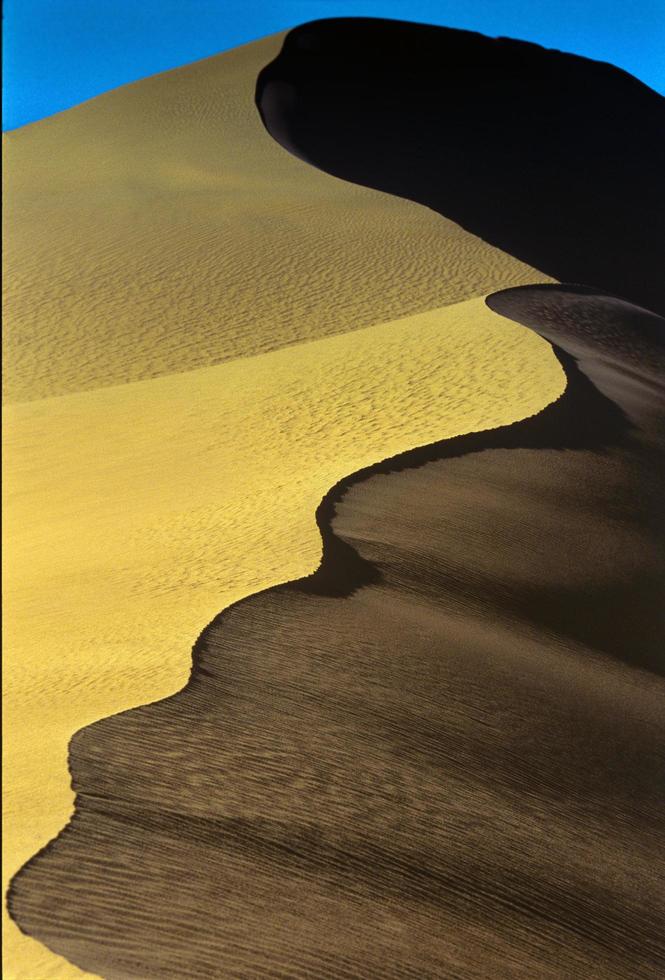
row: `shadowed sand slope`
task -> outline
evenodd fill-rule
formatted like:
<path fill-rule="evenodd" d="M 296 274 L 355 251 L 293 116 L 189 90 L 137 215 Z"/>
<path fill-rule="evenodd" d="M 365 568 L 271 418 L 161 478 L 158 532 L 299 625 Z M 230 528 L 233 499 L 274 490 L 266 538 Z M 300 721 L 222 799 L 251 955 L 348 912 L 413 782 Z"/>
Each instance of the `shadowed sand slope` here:
<path fill-rule="evenodd" d="M 9 902 L 20 927 L 81 967 L 112 977 L 314 976 L 439 977 L 660 977 L 665 967 L 659 846 L 663 838 L 663 476 L 663 322 L 646 310 L 588 288 L 542 286 L 500 292 L 488 300 L 494 311 L 530 327 L 556 345 L 569 382 L 563 397 L 535 417 L 490 431 L 453 437 L 360 471 L 332 489 L 317 512 L 325 553 L 318 573 L 235 604 L 213 621 L 196 643 L 193 674 L 186 690 L 166 700 L 98 722 L 74 736 L 69 753 L 78 806 L 71 825 L 15 878 Z M 333 173 L 452 212 L 474 231 L 522 256 L 539 254 L 546 272 L 560 271 L 658 308 L 652 218 L 661 199 L 657 171 L 646 164 L 637 190 L 633 149 L 624 147 L 631 112 L 643 117 L 638 155 L 657 150 L 656 123 L 661 104 L 628 76 L 529 46 L 459 36 L 465 82 L 452 89 L 451 32 L 418 34 L 421 57 L 412 56 L 415 35 L 403 24 L 402 86 L 391 88 L 397 27 L 361 21 L 356 36 L 346 22 L 323 22 L 292 32 L 279 59 L 262 74 L 257 99 L 267 128 L 290 149 Z M 567 128 L 563 90 L 571 79 L 587 83 L 586 106 L 617 103 L 617 152 L 592 155 L 598 194 L 587 206 L 581 189 L 593 190 Z M 496 85 L 521 119 L 515 89 L 525 63 L 543 102 L 528 90 L 524 125 L 541 109 L 567 149 L 555 174 L 538 126 L 523 140 L 512 124 L 489 129 L 482 147 L 463 120 Z M 431 57 L 456 98 L 418 100 L 423 74 L 432 81 Z M 619 203 L 620 224 L 603 216 L 613 174 Z M 533 208 L 524 207 L 506 163 L 510 156 Z M 606 237 L 620 226 L 622 263 L 611 254 Z M 475 177 L 483 209 L 475 206 L 462 162 Z M 478 47 L 495 53 L 490 87 Z M 381 167 L 367 153 L 379 139 Z M 560 190 L 568 181 L 575 207 Z"/>
<path fill-rule="evenodd" d="M 187 681 L 193 640 L 220 609 L 256 591 L 312 572 L 321 558 L 321 538 L 313 515 L 325 492 L 344 475 L 379 459 L 440 437 L 505 424 L 539 411 L 562 392 L 565 378 L 547 343 L 497 315 L 478 299 L 372 327 L 186 373 L 5 407 L 5 538 L 8 573 L 5 582 L 5 805 L 4 872 L 8 878 L 65 825 L 74 803 L 67 768 L 67 743 L 76 729 L 118 711 L 170 695 Z M 5 942 L 7 980 L 70 977 L 66 965 L 10 927 Z"/>
<path fill-rule="evenodd" d="M 257 101 L 269 131 L 287 148 L 310 163 L 337 176 L 424 203 L 485 240 L 560 280 L 589 284 L 661 313 L 665 312 L 664 244 L 665 100 L 631 76 L 612 66 L 518 41 L 423 25 L 368 19 L 314 21 L 290 32 L 278 58 L 261 73 Z"/>
<path fill-rule="evenodd" d="M 231 607 L 208 627 L 195 647 L 195 667 L 188 689 L 170 699 L 98 722 L 73 738 L 70 757 L 78 804 L 72 825 L 15 879 L 10 905 L 21 926 L 75 963 L 108 977 L 310 976 L 659 978 L 665 968 L 662 862 L 665 730 L 663 583 L 665 579 L 663 320 L 627 304 L 581 290 L 555 286 L 502 292 L 489 300 L 497 311 L 538 329 L 559 346 L 569 385 L 560 400 L 525 422 L 432 445 L 364 471 L 332 490 L 319 511 L 325 546 L 322 571 L 308 579 L 264 592 Z"/>
<path fill-rule="evenodd" d="M 275 37 L 112 91 L 78 107 L 3 136 L 5 194 L 6 398 L 22 401 L 186 371 L 328 335 L 346 332 L 546 277 L 415 204 L 329 178 L 286 153 L 264 130 L 253 103 L 258 71 L 277 54 L 283 38 Z"/>
<path fill-rule="evenodd" d="M 416 204 L 336 180 L 293 158 L 266 133 L 254 105 L 257 72 L 280 50 L 281 36 L 117 89 L 69 111 L 3 136 L 5 199 L 5 379 L 8 401 L 22 403 L 7 415 L 6 687 L 7 691 L 5 874 L 10 875 L 64 825 L 72 808 L 65 749 L 72 732 L 98 718 L 170 693 L 185 682 L 193 639 L 220 608 L 246 594 L 312 570 L 322 547 L 312 515 L 324 492 L 344 474 L 420 442 L 519 419 L 540 409 L 561 391 L 561 371 L 544 344 L 532 343 L 516 328 L 498 335 L 487 310 L 457 304 L 503 286 L 548 278 Z M 5 944 L 7 980 L 45 980 L 74 973 L 10 926 Z M 517 362 L 534 382 L 525 389 L 511 376 Z M 355 333 L 359 340 L 339 347 L 333 337 Z M 425 320 L 401 321 L 418 310 Z"/>

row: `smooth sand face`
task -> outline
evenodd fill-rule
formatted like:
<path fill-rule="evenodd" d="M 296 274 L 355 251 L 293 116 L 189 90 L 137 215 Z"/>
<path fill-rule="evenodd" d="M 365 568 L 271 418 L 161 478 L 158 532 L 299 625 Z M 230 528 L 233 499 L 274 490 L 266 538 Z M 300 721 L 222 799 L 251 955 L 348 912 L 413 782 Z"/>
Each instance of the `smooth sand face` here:
<path fill-rule="evenodd" d="M 25 400 L 188 370 L 322 336 L 344 332 L 481 295 L 505 286 L 549 279 L 418 205 L 330 178 L 284 151 L 264 130 L 253 101 L 257 74 L 279 51 L 282 35 L 110 92 L 86 104 L 6 136 L 6 284 L 11 341 L 7 351 L 6 392 L 10 400 Z"/>
<path fill-rule="evenodd" d="M 11 135 L 6 141 L 8 309 L 12 323 L 5 359 L 11 398 L 31 403 L 12 407 L 7 413 L 7 741 L 6 868 L 8 877 L 65 825 L 73 805 L 65 756 L 71 733 L 95 719 L 175 692 L 188 678 L 191 645 L 214 613 L 244 595 L 313 570 L 321 552 L 313 512 L 326 490 L 343 475 L 381 458 L 443 436 L 505 423 L 536 412 L 561 392 L 564 377 L 547 345 L 471 302 L 399 322 L 385 322 L 408 312 L 457 302 L 504 286 L 546 278 L 421 207 L 332 179 L 289 157 L 262 129 L 252 102 L 257 71 L 276 53 L 281 39 L 272 40 L 140 83 Z M 5 976 L 30 979 L 81 975 L 8 923 Z"/>

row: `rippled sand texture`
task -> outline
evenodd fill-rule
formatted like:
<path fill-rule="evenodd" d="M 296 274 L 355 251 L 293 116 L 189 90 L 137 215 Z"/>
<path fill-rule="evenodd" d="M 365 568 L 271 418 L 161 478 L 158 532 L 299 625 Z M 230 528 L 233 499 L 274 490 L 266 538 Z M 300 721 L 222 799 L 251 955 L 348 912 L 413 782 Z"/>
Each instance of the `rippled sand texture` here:
<path fill-rule="evenodd" d="M 376 304 L 355 278 L 344 279 L 356 317 L 343 336 L 298 343 L 339 328 L 298 312 L 301 334 L 277 331 L 256 357 L 243 328 L 208 353 L 216 368 L 190 363 L 180 319 L 142 375 L 127 375 L 128 345 L 121 332 L 106 345 L 104 374 L 85 356 L 74 371 L 43 369 L 44 392 L 84 390 L 15 407 L 21 464 L 16 499 L 24 589 L 18 608 L 28 684 L 34 686 L 48 605 L 33 583 L 49 589 L 67 678 L 76 658 L 76 704 L 57 736 L 111 711 L 171 692 L 183 679 L 182 651 L 211 614 L 242 595 L 315 568 L 321 548 L 312 520 L 315 503 L 334 479 L 392 453 L 410 451 L 341 481 L 318 510 L 325 562 L 312 578 L 255 595 L 218 616 L 197 643 L 193 679 L 184 694 L 89 726 L 72 740 L 71 766 L 79 803 L 73 823 L 14 880 L 10 907 L 22 927 L 83 968 L 111 977 L 260 975 L 487 976 L 509 968 L 511 976 L 654 976 L 662 964 L 656 875 L 659 825 L 657 757 L 662 747 L 662 518 L 662 409 L 660 325 L 645 311 L 580 289 L 499 293 L 490 304 L 560 344 L 569 380 L 565 396 L 529 421 L 460 437 L 532 414 L 562 392 L 561 370 L 537 338 L 465 298 L 527 269 L 441 220 L 444 244 L 470 293 L 449 292 L 435 301 L 457 305 L 362 330 Z M 329 101 L 304 150 L 290 97 L 276 105 L 287 147 L 350 179 L 371 184 L 375 171 L 345 172 L 355 140 L 369 137 L 362 120 L 371 101 L 355 100 L 342 148 Z M 435 146 L 447 162 L 446 193 L 474 228 L 468 185 L 456 186 L 462 158 L 450 141 Z M 569 268 L 589 269 L 571 224 L 543 255 L 550 275 L 565 249 Z M 341 287 L 339 261 L 330 280 L 303 276 L 290 300 L 305 311 L 317 290 L 330 302 Z M 540 198 L 514 223 L 516 255 L 537 255 Z M 317 175 L 327 193 L 367 195 L 369 212 L 384 197 Z M 58 782 L 47 811 L 51 834 L 70 799 Z M 640 242 L 641 216 L 619 206 L 627 241 Z M 381 267 L 383 246 L 367 235 L 356 254 Z M 58 762 L 42 754 L 31 786 L 43 788 Z M 646 295 L 652 281 L 628 261 L 626 283 Z M 410 165 L 399 194 L 432 189 Z M 503 227 L 495 193 L 489 193 L 493 223 L 482 232 L 495 242 Z M 292 160 L 291 207 L 299 198 L 306 164 Z M 283 235 L 286 249 L 313 225 L 312 212 Z M 413 242 L 408 214 L 433 216 L 404 203 L 403 248 Z M 419 281 L 404 291 L 397 273 L 399 302 L 420 304 Z M 79 443 L 69 454 L 56 451 L 74 429 Z M 44 508 L 44 534 L 30 528 L 36 508 Z M 599 246 L 600 272 L 615 260 Z M 186 639 L 185 616 L 200 616 Z M 493 172 L 492 145 L 480 159 Z M 152 379 L 101 388 L 130 377 Z M 35 723 L 26 706 L 22 730 Z M 417 452 L 413 445 L 448 437 Z"/>
<path fill-rule="evenodd" d="M 233 606 L 214 621 L 198 642 L 191 685 L 176 697 L 99 722 L 75 736 L 70 753 L 78 804 L 75 819 L 51 848 L 16 878 L 10 907 L 22 926 L 81 966 L 107 977 L 538 977 L 661 978 L 665 966 L 662 864 L 665 685 L 662 677 L 664 552 L 663 321 L 627 304 L 558 287 L 500 293 L 490 301 L 498 311 L 537 327 L 580 359 L 580 369 L 563 353 L 569 384 L 561 399 L 530 420 L 408 453 L 337 487 L 324 507 L 336 538 L 359 556 L 354 573 L 347 561 L 345 598 L 322 594 L 316 578 L 265 592 Z M 330 545 L 323 564 L 339 561 Z"/>
<path fill-rule="evenodd" d="M 26 400 L 180 372 L 355 329 L 474 297 L 504 286 L 548 279 L 455 226 L 408 202 L 331 179 L 287 154 L 265 133 L 254 107 L 255 82 L 260 69 L 278 53 L 282 37 L 274 37 L 113 91 L 66 112 L 4 136 L 7 248 L 5 283 L 10 341 L 6 353 L 5 389 L 10 400 Z"/>
<path fill-rule="evenodd" d="M 421 442 L 526 416 L 558 395 L 563 381 L 553 355 L 518 329 L 495 331 L 480 304 L 438 312 L 442 304 L 456 304 L 501 286 L 547 278 L 424 208 L 326 176 L 286 153 L 263 129 L 253 101 L 258 71 L 278 52 L 282 38 L 273 38 L 106 94 L 88 103 L 5 136 L 6 394 L 15 405 L 7 415 L 6 613 L 7 701 L 5 868 L 8 876 L 61 829 L 72 810 L 65 746 L 74 730 L 102 716 L 169 694 L 185 683 L 195 636 L 221 607 L 247 594 L 312 570 L 322 549 L 313 514 L 324 492 L 345 473 Z M 8 925 L 5 976 L 30 980 L 75 975 L 75 971 Z M 354 334 L 337 346 L 302 346 L 319 337 Z M 429 309 L 431 318 L 391 325 L 392 319 Z M 518 362 L 534 381 L 525 389 L 512 372 Z M 219 377 L 198 369 L 227 363 Z M 162 381 L 137 387 L 125 383 L 162 377 Z M 288 347 L 275 361 L 258 355 Z"/>
<path fill-rule="evenodd" d="M 292 348 L 188 373 L 13 406 L 6 411 L 7 488 L 6 510 L 11 568 L 5 598 L 8 713 L 6 748 L 13 777 L 6 782 L 7 872 L 11 874 L 65 824 L 72 806 L 66 767 L 67 742 L 76 729 L 113 712 L 170 694 L 187 682 L 192 642 L 220 608 L 255 591 L 312 572 L 320 560 L 321 540 L 313 515 L 325 492 L 343 476 L 368 463 L 445 435 L 503 424 L 537 411 L 561 393 L 565 378 L 545 342 L 489 311 L 480 299 Z M 34 961 L 9 946 L 10 975 L 33 979 Z"/>

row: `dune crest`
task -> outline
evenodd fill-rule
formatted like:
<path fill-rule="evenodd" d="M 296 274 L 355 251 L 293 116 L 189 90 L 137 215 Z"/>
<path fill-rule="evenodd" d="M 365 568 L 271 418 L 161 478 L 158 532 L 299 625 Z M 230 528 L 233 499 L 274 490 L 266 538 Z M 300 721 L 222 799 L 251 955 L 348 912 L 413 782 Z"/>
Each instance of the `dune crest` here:
<path fill-rule="evenodd" d="M 556 286 L 510 290 L 488 300 L 494 308 L 532 326 L 539 316 L 566 369 L 569 386 L 558 401 L 528 420 L 486 432 L 453 438 L 370 467 L 334 488 L 318 512 L 325 545 L 321 571 L 310 578 L 260 593 L 227 609 L 201 634 L 188 687 L 170 699 L 100 721 L 74 736 L 69 757 L 77 795 L 75 820 L 13 880 L 10 908 L 22 927 L 77 964 L 109 978 L 239 976 L 285 972 L 310 976 L 483 977 L 510 968 L 514 976 L 660 977 L 665 966 L 661 879 L 657 871 L 664 827 L 660 755 L 665 749 L 665 683 L 662 678 L 665 625 L 662 618 L 665 391 L 650 377 L 641 381 L 648 418 L 643 426 L 635 409 L 635 371 L 627 367 L 628 397 L 620 368 L 626 350 L 648 350 L 651 365 L 665 365 L 653 314 L 589 292 Z M 607 385 L 608 346 L 597 347 L 596 334 L 612 338 L 613 381 Z M 574 345 L 583 372 L 564 351 Z M 636 322 L 646 327 L 631 343 Z"/>
<path fill-rule="evenodd" d="M 664 251 L 665 203 L 662 175 L 665 170 L 665 99 L 619 68 L 526 42 L 413 23 L 365 18 L 341 18 L 307 23 L 288 33 L 279 56 L 260 72 L 256 102 L 267 130 L 295 155 L 332 175 L 424 204 L 494 246 L 558 280 L 592 285 L 600 292 L 619 296 L 661 314 L 665 314 Z"/>
<path fill-rule="evenodd" d="M 562 373 L 544 345 L 523 338 L 495 348 L 484 327 L 478 335 L 473 324 L 489 316 L 481 310 L 466 322 L 456 305 L 506 285 L 549 279 L 421 206 L 326 176 L 292 158 L 264 130 L 254 104 L 257 73 L 279 50 L 283 37 L 277 36 L 112 91 L 64 113 L 3 135 L 5 206 L 5 370 L 7 475 L 5 628 L 7 659 L 5 876 L 9 876 L 60 829 L 71 813 L 72 795 L 66 764 L 67 741 L 78 728 L 110 713 L 164 696 L 185 683 L 192 640 L 218 609 L 240 597 L 315 568 L 321 547 L 312 515 L 322 495 L 343 473 L 419 442 L 525 416 L 558 395 Z M 387 327 L 409 314 L 435 315 L 444 305 L 452 308 L 442 319 L 466 352 L 474 336 L 488 351 L 480 387 L 454 380 L 440 357 L 458 365 L 460 377 L 472 370 L 442 343 L 442 330 L 413 328 L 425 346 L 419 353 L 403 342 L 408 366 L 392 358 L 389 378 L 362 336 L 338 354 L 354 368 L 346 378 L 333 357 L 319 361 L 330 368 L 325 397 L 304 393 L 331 457 L 313 451 L 316 433 L 269 380 L 263 357 L 289 350 L 279 373 L 295 399 L 302 393 L 300 370 L 321 381 L 307 361 L 306 346 L 366 329 Z M 10 980 L 76 977 L 77 971 L 21 935 L 4 914 L 6 974 Z M 417 385 L 426 393 L 433 371 L 453 396 L 427 408 L 409 397 Z M 538 391 L 519 392 L 509 376 L 509 355 L 528 364 Z M 384 384 L 384 398 L 373 422 L 374 381 Z M 234 404 L 222 396 L 227 382 L 238 393 Z M 504 397 L 513 399 L 507 415 L 495 414 Z M 270 399 L 251 399 L 256 384 Z M 256 422 L 262 409 L 274 428 Z"/>
<path fill-rule="evenodd" d="M 325 550 L 320 570 L 303 579 L 265 590 L 224 610 L 199 637 L 188 687 L 172 697 L 98 722 L 75 735 L 69 751 L 77 806 L 71 825 L 13 879 L 9 907 L 22 928 L 77 964 L 111 978 L 274 975 L 416 977 L 543 976 L 661 977 L 665 964 L 662 880 L 657 872 L 664 827 L 659 763 L 665 746 L 662 587 L 665 580 L 663 322 L 650 311 L 604 293 L 609 288 L 659 309 L 649 206 L 663 199 L 650 164 L 635 185 L 640 155 L 657 147 L 662 106 L 632 80 L 520 43 L 463 37 L 462 118 L 487 95 L 472 75 L 485 55 L 509 93 L 527 64 L 537 80 L 528 106 L 548 106 L 547 128 L 560 123 L 556 180 L 573 193 L 546 199 L 551 165 L 532 133 L 518 145 L 527 154 L 521 191 L 537 191 L 529 210 L 505 159 L 517 164 L 511 126 L 492 129 L 491 167 L 473 142 L 457 154 L 430 124 L 441 107 L 436 93 L 425 112 L 409 113 L 438 54 L 449 50 L 455 33 L 368 22 L 330 21 L 298 28 L 259 80 L 256 100 L 268 130 L 297 155 L 335 174 L 446 210 L 458 200 L 467 226 L 554 274 L 566 270 L 596 287 L 548 286 L 503 290 L 488 299 L 490 307 L 553 341 L 569 382 L 561 399 L 524 421 L 431 444 L 358 471 L 334 487 L 317 512 Z M 625 132 L 641 118 L 638 149 L 617 140 L 618 158 L 595 154 L 597 197 L 565 120 L 572 93 L 556 86 L 568 74 L 589 81 L 590 104 L 602 106 L 608 94 Z M 399 98 L 383 101 L 397 42 L 405 65 Z M 619 261 L 605 239 L 619 226 L 631 253 Z M 449 98 L 444 118 L 462 138 L 469 129 Z M 617 182 L 618 216 L 606 217 L 607 189 Z M 498 199 L 494 168 L 507 193 Z M 591 193 L 591 210 L 575 204 Z"/>
<path fill-rule="evenodd" d="M 503 424 L 534 413 L 560 394 L 566 380 L 547 343 L 488 310 L 481 299 L 285 349 L 172 376 L 5 407 L 5 540 L 11 564 L 5 583 L 6 759 L 14 778 L 5 781 L 5 873 L 7 878 L 63 827 L 72 812 L 73 798 L 67 766 L 67 745 L 75 730 L 118 711 L 170 695 L 188 680 L 193 640 L 219 609 L 269 586 L 310 573 L 320 560 L 322 541 L 313 516 L 326 490 L 349 471 L 438 437 Z M 34 949 L 26 949 L 11 923 L 5 943 L 7 966 L 19 979 L 67 975 Z"/>
<path fill-rule="evenodd" d="M 4 390 L 8 402 L 22 402 L 189 371 L 380 323 L 484 295 L 504 286 L 549 279 L 418 205 L 368 189 L 334 181 L 290 156 L 265 131 L 253 105 L 257 73 L 277 54 L 283 38 L 276 36 L 103 94 L 85 104 L 3 136 L 5 204 L 5 292 L 6 330 Z"/>

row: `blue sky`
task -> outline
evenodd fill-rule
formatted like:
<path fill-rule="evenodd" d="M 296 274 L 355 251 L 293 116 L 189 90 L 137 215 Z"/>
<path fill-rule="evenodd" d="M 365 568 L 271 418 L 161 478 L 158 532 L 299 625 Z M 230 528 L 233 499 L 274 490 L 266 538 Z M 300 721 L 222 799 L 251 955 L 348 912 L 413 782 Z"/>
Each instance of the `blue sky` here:
<path fill-rule="evenodd" d="M 4 44 L 3 129 L 10 129 L 69 107 L 113 87 L 241 44 L 312 19 L 331 16 L 381 16 L 421 21 L 520 38 L 618 64 L 661 92 L 665 92 L 665 0 L 460 0 L 234 0 L 4 0 Z"/>

